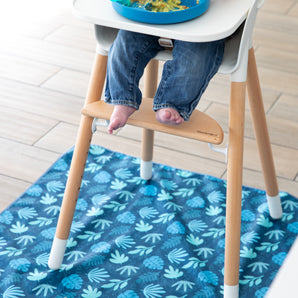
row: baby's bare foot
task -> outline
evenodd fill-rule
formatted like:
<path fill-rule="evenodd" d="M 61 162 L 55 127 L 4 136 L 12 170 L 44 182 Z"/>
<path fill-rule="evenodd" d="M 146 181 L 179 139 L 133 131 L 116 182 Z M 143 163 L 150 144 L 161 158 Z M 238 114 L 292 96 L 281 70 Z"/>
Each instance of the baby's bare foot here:
<path fill-rule="evenodd" d="M 176 110 L 172 108 L 163 108 L 165 109 L 161 109 L 156 112 L 156 119 L 160 122 L 165 124 L 169 124 L 176 125 L 180 124 L 184 122 L 184 120 Z"/>
<path fill-rule="evenodd" d="M 132 115 L 136 110 L 137 109 L 129 106 L 121 105 L 116 105 L 110 118 L 110 122 L 108 126 L 108 131 L 111 135 L 113 132 L 113 131 L 118 129 L 119 128 L 123 127 L 126 123 L 130 115 Z"/>

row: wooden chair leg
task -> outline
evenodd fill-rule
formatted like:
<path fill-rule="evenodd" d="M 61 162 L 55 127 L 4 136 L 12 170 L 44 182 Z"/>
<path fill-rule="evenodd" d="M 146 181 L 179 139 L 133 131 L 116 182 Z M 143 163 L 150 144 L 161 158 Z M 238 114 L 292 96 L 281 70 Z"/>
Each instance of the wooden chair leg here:
<path fill-rule="evenodd" d="M 257 143 L 261 162 L 267 195 L 270 214 L 272 218 L 277 219 L 282 218 L 282 210 L 275 170 L 269 135 L 267 125 L 262 96 L 258 75 L 255 56 L 253 47 L 249 51 L 247 81 L 247 87 L 249 100 Z"/>
<path fill-rule="evenodd" d="M 143 129 L 142 136 L 142 145 L 141 166 L 140 175 L 142 179 L 149 180 L 152 176 L 152 163 L 153 155 L 154 135 L 154 131 L 147 129 Z M 159 66 L 158 60 L 151 60 L 147 66 L 145 70 L 144 83 L 144 90 L 143 94 L 144 98 L 153 98 L 155 94 L 157 88 L 158 68 L 158 64 Z"/>
<path fill-rule="evenodd" d="M 85 116 L 82 116 L 77 137 L 70 169 L 60 213 L 57 225 L 55 237 L 53 242 L 48 264 L 50 268 L 55 270 L 59 269 L 62 263 L 71 226 L 80 189 L 82 179 L 89 150 L 92 137 L 92 124 L 93 118 Z M 106 72 L 107 56 L 104 56 L 97 54 L 94 63 L 93 69 L 85 103 L 85 105 L 100 99 L 105 80 Z"/>
<path fill-rule="evenodd" d="M 240 247 L 241 215 L 242 183 L 243 157 L 244 129 L 245 107 L 245 82 L 232 82 L 231 87 L 229 131 L 228 161 L 227 180 L 226 222 L 225 251 L 224 295 L 224 297 L 231 298 L 236 298 L 239 294 L 239 269 Z"/>

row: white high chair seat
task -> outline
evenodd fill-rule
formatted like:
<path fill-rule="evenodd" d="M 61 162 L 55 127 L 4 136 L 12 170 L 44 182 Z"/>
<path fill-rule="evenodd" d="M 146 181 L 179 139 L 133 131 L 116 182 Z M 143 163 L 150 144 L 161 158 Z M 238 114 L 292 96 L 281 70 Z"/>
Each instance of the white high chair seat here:
<path fill-rule="evenodd" d="M 225 50 L 223 60 L 217 73 L 227 74 L 231 74 L 237 68 L 239 54 L 241 41 L 243 37 L 243 26 L 240 26 L 231 36 L 231 38 L 228 38 L 225 42 Z M 97 46 L 96 50 L 98 54 L 107 55 L 112 44 L 118 33 L 118 29 L 112 28 L 107 27 L 99 25 L 95 25 L 95 33 L 97 42 Z M 156 55 L 154 59 L 164 61 L 172 59 L 172 52 L 169 50 L 165 50 L 160 52 Z"/>

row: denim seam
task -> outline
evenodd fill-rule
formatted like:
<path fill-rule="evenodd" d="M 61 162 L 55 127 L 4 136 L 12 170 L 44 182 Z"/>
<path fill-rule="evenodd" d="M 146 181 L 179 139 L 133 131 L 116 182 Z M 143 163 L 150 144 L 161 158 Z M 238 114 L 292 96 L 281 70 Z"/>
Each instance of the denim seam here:
<path fill-rule="evenodd" d="M 173 108 L 178 111 L 179 114 L 187 121 L 197 105 L 202 95 L 206 89 L 210 81 L 214 75 L 215 75 L 222 60 L 222 55 L 219 55 L 221 51 L 223 51 L 224 46 L 224 42 L 222 42 L 221 46 L 218 47 L 216 53 L 216 59 L 214 59 L 212 66 L 210 69 L 210 71 L 203 82 L 202 87 L 201 87 L 197 97 L 192 102 L 189 107 L 190 112 L 184 111 L 186 110 L 182 110 L 176 109 L 178 108 L 173 105 L 169 104 L 154 104 L 153 106 L 153 110 L 156 111 L 162 108 L 166 108 L 169 107 Z M 161 96 L 163 96 L 166 85 L 167 79 L 169 74 L 170 64 L 165 64 L 167 67 L 165 74 L 165 78 L 162 82 L 162 84 L 159 89 L 155 96 L 155 99 L 160 99 Z"/>
<path fill-rule="evenodd" d="M 168 78 L 172 71 L 171 67 L 172 68 L 170 63 L 165 63 L 164 66 L 162 77 L 162 79 L 159 86 L 157 91 L 154 97 L 154 100 L 157 100 L 163 97 L 167 84 L 167 82 Z"/>
<path fill-rule="evenodd" d="M 132 107 L 137 109 L 137 110 L 139 109 L 139 105 L 133 100 L 123 99 L 116 100 L 112 100 L 109 98 L 105 98 L 105 102 L 113 105 L 124 105 Z"/>
<path fill-rule="evenodd" d="M 131 68 L 130 75 L 129 92 L 131 92 L 133 99 L 134 97 L 134 101 L 138 106 L 138 101 L 136 97 L 137 91 L 135 90 L 136 86 L 139 88 L 137 83 L 136 85 L 136 76 L 137 72 L 136 71 L 138 67 L 138 65 L 140 61 L 140 55 L 139 53 L 144 54 L 151 45 L 155 42 L 154 38 L 153 36 L 151 41 L 149 41 L 145 42 L 142 48 L 137 52 L 136 53 L 134 57 L 134 64 L 133 62 L 134 67 Z M 141 102 L 142 100 L 142 95 L 140 101 Z"/>
<path fill-rule="evenodd" d="M 223 42 L 221 46 L 217 48 L 216 55 L 216 59 L 215 59 L 212 67 L 211 70 L 208 75 L 205 79 L 204 83 L 201 88 L 197 98 L 190 106 L 191 108 L 190 107 L 191 112 L 185 114 L 188 114 L 188 119 L 197 105 L 199 101 L 206 89 L 209 83 L 212 78 L 216 73 L 221 63 L 222 59 L 223 58 L 218 58 L 223 56 L 224 55 L 219 55 L 220 52 L 223 51 L 223 47 L 224 43 Z"/>

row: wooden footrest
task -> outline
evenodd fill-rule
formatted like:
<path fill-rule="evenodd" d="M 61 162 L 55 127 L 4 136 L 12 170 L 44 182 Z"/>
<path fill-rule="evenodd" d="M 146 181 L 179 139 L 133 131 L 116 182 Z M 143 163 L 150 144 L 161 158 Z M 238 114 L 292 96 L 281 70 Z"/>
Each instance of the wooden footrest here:
<path fill-rule="evenodd" d="M 152 109 L 152 99 L 143 99 L 140 109 L 131 115 L 128 120 L 127 124 L 139 127 L 161 132 L 197 140 L 214 144 L 220 144 L 223 140 L 223 132 L 221 127 L 214 119 L 203 113 L 197 110 L 194 111 L 191 116 L 189 121 L 186 121 L 179 125 L 173 125 L 163 124 L 157 121 L 155 117 L 155 113 Z M 108 104 L 101 100 L 87 105 L 82 110 L 82 114 L 90 117 L 109 120 L 114 108 L 113 105 Z"/>

